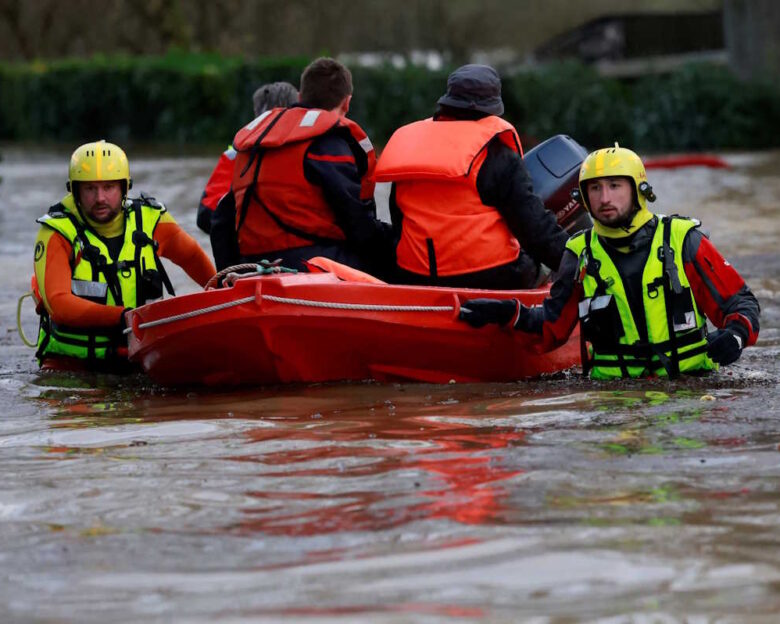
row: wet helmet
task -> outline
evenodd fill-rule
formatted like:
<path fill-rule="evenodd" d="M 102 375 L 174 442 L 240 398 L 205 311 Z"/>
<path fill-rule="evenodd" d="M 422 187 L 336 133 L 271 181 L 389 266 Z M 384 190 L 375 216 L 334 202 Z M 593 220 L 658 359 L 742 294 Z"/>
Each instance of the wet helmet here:
<path fill-rule="evenodd" d="M 102 140 L 81 145 L 73 153 L 70 160 L 68 182 L 66 186 L 69 191 L 73 192 L 73 183 L 78 182 L 103 181 L 122 181 L 124 189 L 123 196 L 132 186 L 132 181 L 130 177 L 128 160 L 124 151 L 116 145 Z"/>
<path fill-rule="evenodd" d="M 605 177 L 617 176 L 630 178 L 633 182 L 635 194 L 640 209 L 647 210 L 647 201 L 653 202 L 656 198 L 647 180 L 646 170 L 639 156 L 631 150 L 619 147 L 617 141 L 614 146 L 597 150 L 589 154 L 581 166 L 579 177 L 579 199 L 587 209 L 591 210 L 588 199 L 585 183 L 590 180 Z"/>

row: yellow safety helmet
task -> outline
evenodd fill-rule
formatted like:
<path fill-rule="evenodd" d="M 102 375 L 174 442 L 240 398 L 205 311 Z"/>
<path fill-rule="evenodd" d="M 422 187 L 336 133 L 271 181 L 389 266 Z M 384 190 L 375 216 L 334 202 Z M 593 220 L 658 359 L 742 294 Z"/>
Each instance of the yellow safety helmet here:
<path fill-rule="evenodd" d="M 590 153 L 581 165 L 579 177 L 580 202 L 590 211 L 587 192 L 584 183 L 592 179 L 615 176 L 628 177 L 633 181 L 639 208 L 643 210 L 647 210 L 647 201 L 653 202 L 656 198 L 648 182 L 645 167 L 637 154 L 629 149 L 620 147 L 616 141 L 614 147 L 600 149 Z"/>
<path fill-rule="evenodd" d="M 116 180 L 124 182 L 124 194 L 132 187 L 132 181 L 130 177 L 128 160 L 124 151 L 116 145 L 102 140 L 81 145 L 73 153 L 70 160 L 67 189 L 72 192 L 73 182 L 104 181 L 112 181 Z"/>

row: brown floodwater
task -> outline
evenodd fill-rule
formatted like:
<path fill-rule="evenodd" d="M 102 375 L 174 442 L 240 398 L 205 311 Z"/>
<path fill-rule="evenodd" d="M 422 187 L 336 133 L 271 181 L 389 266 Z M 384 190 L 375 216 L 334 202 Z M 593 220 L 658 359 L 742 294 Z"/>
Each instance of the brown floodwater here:
<path fill-rule="evenodd" d="M 780 362 L 780 208 L 780 152 L 723 154 L 731 169 L 650 170 L 659 212 L 696 216 L 752 287 L 762 303 L 761 337 L 736 365 L 704 378 L 603 383 L 587 382 L 573 372 L 529 383 L 444 385 L 357 383 L 214 390 L 160 388 L 144 378 L 38 373 L 32 353 L 16 335 L 16 299 L 29 288 L 36 218 L 63 194 L 69 150 L 0 146 L 0 259 L 0 410 L 0 621 L 5 622 L 453 622 L 776 622 L 780 616 Z M 135 187 L 162 199 L 177 219 L 208 248 L 207 240 L 193 225 L 198 198 L 216 157 L 130 154 Z M 22 311 L 26 334 L 35 335 L 35 315 L 28 300 Z M 181 291 L 196 290 L 180 270 L 171 275 Z"/>

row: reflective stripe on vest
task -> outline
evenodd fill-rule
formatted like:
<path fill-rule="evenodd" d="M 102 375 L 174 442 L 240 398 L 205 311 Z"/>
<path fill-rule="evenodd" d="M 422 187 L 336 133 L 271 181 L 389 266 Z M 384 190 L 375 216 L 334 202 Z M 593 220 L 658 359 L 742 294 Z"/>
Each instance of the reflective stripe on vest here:
<path fill-rule="evenodd" d="M 615 265 L 596 235 L 591 230 L 578 234 L 568 241 L 567 248 L 579 257 L 584 295 L 580 308 L 581 319 L 591 311 L 597 310 L 605 300 L 602 296 L 613 296 L 623 333 L 612 347 L 594 347 L 590 362 L 583 362 L 583 369 L 590 368 L 591 378 L 605 379 L 654 375 L 667 377 L 670 373 L 712 370 L 718 367 L 706 356 L 706 319 L 698 310 L 686 275 L 682 256 L 685 235 L 699 224 L 686 218 L 659 218 L 642 276 L 643 288 L 643 305 L 646 319 L 648 342 L 643 342 L 628 301 L 624 285 Z M 665 226 L 669 227 L 669 246 L 673 253 L 673 260 L 665 270 L 663 237 Z M 686 302 L 688 313 L 674 322 L 674 304 L 670 299 Z M 680 294 L 674 295 L 669 284 L 669 270 L 674 272 L 679 283 Z M 586 268 L 588 262 L 596 262 L 597 276 Z M 588 241 L 590 237 L 590 259 L 588 256 Z"/>
<path fill-rule="evenodd" d="M 511 124 L 496 116 L 489 116 L 476 121 L 435 121 L 427 119 L 404 126 L 394 133 L 384 150 L 377 166 L 377 181 L 395 183 L 395 201 L 403 216 L 401 237 L 397 247 L 397 264 L 405 270 L 422 275 L 453 276 L 491 268 L 511 262 L 519 257 L 520 245 L 497 210 L 482 203 L 477 187 L 477 177 L 487 155 L 487 145 L 496 137 L 520 155 L 522 151 L 517 132 Z"/>
<path fill-rule="evenodd" d="M 335 215 L 319 186 L 310 183 L 304 176 L 304 157 L 313 140 L 338 127 L 346 129 L 359 171 L 363 171 L 361 179 L 361 199 L 372 199 L 374 190 L 375 151 L 364 131 L 354 122 L 335 113 L 323 110 L 295 107 L 288 109 L 275 109 L 265 112 L 237 133 L 233 144 L 237 152 L 232 184 L 236 207 L 236 223 L 240 253 L 246 256 L 304 246 L 322 242 L 330 244 L 345 240 L 345 234 L 337 224 Z"/>
<path fill-rule="evenodd" d="M 102 300 L 104 303 L 107 299 L 108 290 L 107 283 L 82 280 L 73 278 L 71 281 L 71 292 L 76 296 L 93 300 Z"/>
<path fill-rule="evenodd" d="M 50 356 L 66 356 L 86 360 L 100 360 L 116 356 L 118 347 L 124 344 L 124 338 L 116 331 L 112 333 L 101 333 L 95 332 L 83 333 L 79 330 L 58 326 L 51 321 L 50 317 L 46 314 L 41 316 L 41 320 L 38 339 L 38 349 L 35 355 L 40 359 Z"/>

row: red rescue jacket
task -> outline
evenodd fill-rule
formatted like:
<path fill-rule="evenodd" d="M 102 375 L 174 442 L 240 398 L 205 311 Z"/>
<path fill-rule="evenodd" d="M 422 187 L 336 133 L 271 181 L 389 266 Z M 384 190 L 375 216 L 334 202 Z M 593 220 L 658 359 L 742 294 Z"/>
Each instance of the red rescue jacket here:
<path fill-rule="evenodd" d="M 205 187 L 200 203 L 208 210 L 212 212 L 216 209 L 217 204 L 222 197 L 229 191 L 233 175 L 234 163 L 236 155 L 235 149 L 231 145 L 222 153 Z"/>
<path fill-rule="evenodd" d="M 435 121 L 428 119 L 403 126 L 394 133 L 384 150 L 377 166 L 377 182 L 395 182 L 395 200 L 403 216 L 401 237 L 397 247 L 397 265 L 416 274 L 448 276 L 475 272 L 509 263 L 519 257 L 520 245 L 497 210 L 482 203 L 477 188 L 477 177 L 486 157 L 488 143 L 496 137 L 522 156 L 520 139 L 514 127 L 499 117 L 489 116 L 476 121 Z"/>
<path fill-rule="evenodd" d="M 375 153 L 365 132 L 354 122 L 333 112 L 317 109 L 294 107 L 271 109 L 238 131 L 232 144 L 237 151 L 232 184 L 236 207 L 236 226 L 240 254 L 247 256 L 322 243 L 345 240 L 345 234 L 336 223 L 335 216 L 320 187 L 310 183 L 304 176 L 304 159 L 308 149 L 316 138 L 337 127 L 346 128 L 354 142 L 353 150 L 367 159 L 367 169 L 362 179 L 361 198 L 373 198 L 374 187 Z"/>
<path fill-rule="evenodd" d="M 197 226 L 206 233 L 210 233 L 212 216 L 220 199 L 230 190 L 233 174 L 233 166 L 236 153 L 231 144 L 222 154 L 208 180 L 201 197 L 197 212 Z"/>

